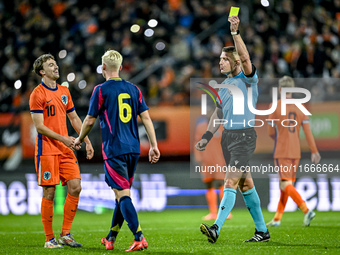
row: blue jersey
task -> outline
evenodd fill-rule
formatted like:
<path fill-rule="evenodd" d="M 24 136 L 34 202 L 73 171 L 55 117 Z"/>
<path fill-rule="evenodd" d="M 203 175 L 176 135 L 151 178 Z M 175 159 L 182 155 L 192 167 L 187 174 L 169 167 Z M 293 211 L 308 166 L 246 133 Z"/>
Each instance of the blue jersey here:
<path fill-rule="evenodd" d="M 140 154 L 140 147 L 138 131 L 137 115 L 149 109 L 148 108 L 138 87 L 131 83 L 119 78 L 113 78 L 95 87 L 91 96 L 88 114 L 96 118 L 99 114 L 103 146 L 103 156 L 104 160 L 112 158 L 121 155 L 131 153 L 136 153 Z"/>
<path fill-rule="evenodd" d="M 237 75 L 231 78 L 225 79 L 222 84 L 234 85 L 241 90 L 244 97 L 244 114 L 240 115 L 234 114 L 233 103 L 234 97 L 233 99 L 232 92 L 227 88 L 223 88 L 219 89 L 218 93 L 221 99 L 222 103 L 222 109 L 223 115 L 224 123 L 223 127 L 228 130 L 243 129 L 250 128 L 255 123 L 252 121 L 255 117 L 255 114 L 251 112 L 248 106 L 248 96 L 247 83 L 252 89 L 252 103 L 255 110 L 258 97 L 258 88 L 257 86 L 258 82 L 258 78 L 255 67 L 253 65 L 253 71 L 251 75 L 247 77 L 242 71 Z"/>

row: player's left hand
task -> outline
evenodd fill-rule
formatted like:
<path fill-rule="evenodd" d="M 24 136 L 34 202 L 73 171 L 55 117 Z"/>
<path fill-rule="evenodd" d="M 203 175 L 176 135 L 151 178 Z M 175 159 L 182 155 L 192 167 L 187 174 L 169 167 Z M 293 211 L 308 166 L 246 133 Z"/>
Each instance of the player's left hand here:
<path fill-rule="evenodd" d="M 91 142 L 86 142 L 86 149 L 87 157 L 85 157 L 89 160 L 93 158 L 94 154 L 94 150 L 92 146 Z"/>
<path fill-rule="evenodd" d="M 228 17 L 228 21 L 230 22 L 230 28 L 231 32 L 236 32 L 238 29 L 240 21 L 238 17 L 239 16 L 231 16 L 233 17 Z"/>

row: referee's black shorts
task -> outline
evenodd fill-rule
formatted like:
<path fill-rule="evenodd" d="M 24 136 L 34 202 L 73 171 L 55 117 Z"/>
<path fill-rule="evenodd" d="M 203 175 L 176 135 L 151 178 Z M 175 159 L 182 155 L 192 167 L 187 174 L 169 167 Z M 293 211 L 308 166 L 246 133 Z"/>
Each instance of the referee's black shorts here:
<path fill-rule="evenodd" d="M 256 140 L 257 136 L 256 132 L 254 128 L 246 128 L 248 129 L 228 130 L 224 130 L 222 135 L 221 144 L 224 157 L 227 165 L 233 166 L 238 169 L 245 170 L 248 165 L 249 167 L 249 161 L 251 158 L 256 147 Z"/>

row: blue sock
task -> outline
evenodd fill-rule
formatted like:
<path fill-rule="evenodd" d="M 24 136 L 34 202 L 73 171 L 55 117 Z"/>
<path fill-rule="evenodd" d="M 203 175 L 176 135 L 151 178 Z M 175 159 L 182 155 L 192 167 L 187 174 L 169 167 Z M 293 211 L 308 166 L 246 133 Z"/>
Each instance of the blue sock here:
<path fill-rule="evenodd" d="M 267 228 L 265 224 L 261 208 L 260 201 L 258 194 L 254 186 L 253 188 L 243 193 L 242 194 L 246 205 L 252 217 L 256 227 L 257 231 L 262 232 L 267 232 Z"/>
<path fill-rule="evenodd" d="M 119 204 L 120 210 L 124 218 L 127 222 L 130 229 L 134 235 L 136 241 L 140 241 L 143 237 L 141 228 L 139 224 L 137 213 L 133 204 L 132 203 L 131 199 L 129 196 L 125 196 L 120 198 Z"/>
<path fill-rule="evenodd" d="M 124 218 L 120 210 L 119 204 L 117 200 L 115 200 L 116 204 L 113 215 L 112 220 L 112 222 L 109 234 L 107 236 L 107 240 L 111 239 L 111 240 L 115 241 L 116 237 L 118 234 L 124 221 Z"/>
<path fill-rule="evenodd" d="M 220 204 L 217 218 L 214 224 L 215 224 L 219 227 L 217 231 L 219 235 L 222 226 L 233 208 L 235 203 L 236 197 L 236 189 L 226 188 L 224 190 L 224 195 Z"/>

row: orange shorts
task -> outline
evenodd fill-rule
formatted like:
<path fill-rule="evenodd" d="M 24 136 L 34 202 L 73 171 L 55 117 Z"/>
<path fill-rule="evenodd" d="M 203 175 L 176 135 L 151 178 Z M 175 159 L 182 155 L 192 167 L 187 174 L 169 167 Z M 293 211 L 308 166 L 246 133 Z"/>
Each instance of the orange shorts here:
<path fill-rule="evenodd" d="M 280 159 L 274 159 L 275 167 L 276 165 L 279 169 L 278 174 L 279 172 L 280 179 L 283 180 L 295 182 L 296 178 L 296 172 L 297 172 L 300 159 L 278 158 Z"/>
<path fill-rule="evenodd" d="M 41 186 L 57 185 L 61 182 L 64 187 L 68 181 L 72 179 L 81 179 L 80 172 L 77 159 L 72 151 L 66 154 L 56 155 L 43 156 L 43 155 L 35 157 L 35 165 L 38 178 L 38 185 Z"/>

